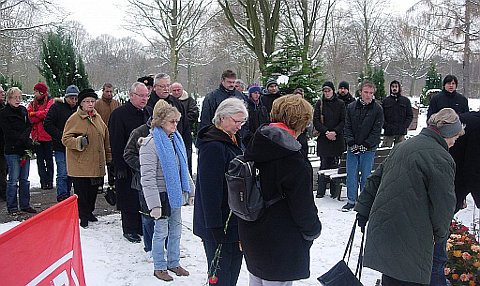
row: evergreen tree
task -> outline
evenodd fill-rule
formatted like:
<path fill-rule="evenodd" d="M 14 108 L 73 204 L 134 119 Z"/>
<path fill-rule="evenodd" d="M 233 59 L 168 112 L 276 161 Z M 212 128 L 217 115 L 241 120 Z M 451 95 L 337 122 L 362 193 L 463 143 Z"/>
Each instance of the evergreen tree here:
<path fill-rule="evenodd" d="M 8 77 L 9 76 L 4 75 L 0 75 L 0 85 L 5 91 L 11 87 L 17 87 L 21 89 L 22 89 L 22 84 L 21 82 Z"/>
<path fill-rule="evenodd" d="M 427 96 L 427 91 L 431 90 L 432 89 L 442 89 L 442 81 L 441 76 L 442 75 L 437 72 L 435 63 L 431 63 L 428 71 L 426 76 L 426 80 L 424 88 L 423 87 L 420 102 L 424 105 L 428 105 L 430 100 Z"/>
<path fill-rule="evenodd" d="M 359 85 L 360 84 L 365 80 L 366 80 L 370 81 L 375 84 L 376 88 L 376 91 L 374 95 L 375 99 L 379 101 L 384 100 L 382 99 L 386 97 L 385 85 L 384 72 L 382 68 L 375 67 L 375 68 L 368 67 L 367 70 L 367 74 L 364 74 L 363 71 L 359 74 L 358 81 Z M 360 90 L 357 89 L 356 94 L 357 97 L 360 97 Z"/>
<path fill-rule="evenodd" d="M 314 103 L 319 97 L 323 80 L 323 76 L 321 72 L 321 68 L 311 60 L 302 61 L 302 56 L 303 50 L 297 45 L 296 45 L 291 37 L 287 37 L 283 43 L 281 49 L 271 55 L 268 61 L 263 82 L 265 84 L 269 78 L 274 78 L 280 75 L 285 75 L 289 78 L 288 83 L 279 86 L 283 93 L 288 94 L 292 93 L 295 89 L 300 87 L 304 89 L 305 93 L 305 99 L 313 105 Z"/>
<path fill-rule="evenodd" d="M 52 32 L 48 32 L 45 38 L 42 39 L 41 64 L 38 68 L 40 73 L 45 79 L 47 86 L 48 84 L 50 96 L 59 97 L 63 95 L 65 89 L 68 85 L 75 84 L 81 90 L 89 87 L 88 79 L 83 62 L 79 56 L 77 57 L 74 49 L 72 40 L 67 36 L 60 32 L 56 33 Z"/>

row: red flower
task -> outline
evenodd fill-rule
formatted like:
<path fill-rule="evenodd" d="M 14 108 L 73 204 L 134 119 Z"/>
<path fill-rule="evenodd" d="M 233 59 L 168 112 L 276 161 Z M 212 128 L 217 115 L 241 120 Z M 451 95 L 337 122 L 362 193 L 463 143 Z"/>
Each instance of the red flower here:
<path fill-rule="evenodd" d="M 218 277 L 214 275 L 210 277 L 209 278 L 209 284 L 216 284 L 218 281 Z"/>
<path fill-rule="evenodd" d="M 19 164 L 21 168 L 22 166 L 22 168 L 25 167 L 27 160 L 25 159 L 21 159 Z"/>

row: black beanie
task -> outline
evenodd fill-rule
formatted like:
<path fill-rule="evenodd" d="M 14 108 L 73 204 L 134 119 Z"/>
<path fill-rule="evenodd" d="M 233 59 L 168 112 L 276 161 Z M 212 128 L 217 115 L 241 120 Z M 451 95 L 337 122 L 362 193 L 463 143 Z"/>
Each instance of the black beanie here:
<path fill-rule="evenodd" d="M 85 99 L 87 97 L 91 97 L 95 99 L 98 99 L 98 96 L 93 89 L 88 88 L 81 91 L 78 96 L 78 102 L 81 103 L 83 99 Z"/>
<path fill-rule="evenodd" d="M 335 93 L 335 88 L 333 83 L 330 81 L 326 81 L 324 84 L 323 82 L 322 89 L 325 87 L 327 87 L 331 88 Z"/>
<path fill-rule="evenodd" d="M 339 84 L 338 88 L 341 89 L 339 88 L 344 88 L 348 90 L 349 90 L 349 83 L 345 81 L 341 81 Z"/>

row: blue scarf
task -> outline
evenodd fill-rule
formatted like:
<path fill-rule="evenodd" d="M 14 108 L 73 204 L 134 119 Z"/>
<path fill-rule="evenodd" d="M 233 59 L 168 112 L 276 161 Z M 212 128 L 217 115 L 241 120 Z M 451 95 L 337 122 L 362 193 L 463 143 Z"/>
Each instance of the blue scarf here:
<path fill-rule="evenodd" d="M 181 136 L 176 130 L 173 134 L 173 143 L 162 128 L 155 127 L 152 132 L 154 141 L 162 170 L 163 172 L 168 198 L 171 208 L 181 208 L 183 201 L 183 192 L 187 192 L 190 193 L 189 174 L 187 164 L 187 159 L 185 146 Z"/>

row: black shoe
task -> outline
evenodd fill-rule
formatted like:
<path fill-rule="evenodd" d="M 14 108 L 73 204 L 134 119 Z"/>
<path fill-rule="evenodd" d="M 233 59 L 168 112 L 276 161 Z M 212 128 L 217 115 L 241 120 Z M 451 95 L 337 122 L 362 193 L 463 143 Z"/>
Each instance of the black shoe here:
<path fill-rule="evenodd" d="M 123 235 L 129 242 L 136 243 L 140 243 L 141 241 L 141 237 L 136 234 L 124 233 Z"/>
<path fill-rule="evenodd" d="M 62 194 L 64 195 L 57 196 L 57 202 L 60 202 L 65 200 L 71 196 L 68 194 Z"/>
<path fill-rule="evenodd" d="M 27 213 L 31 213 L 33 214 L 37 213 L 37 211 L 31 207 L 29 207 L 27 208 L 22 209 L 20 210 Z"/>
<path fill-rule="evenodd" d="M 45 184 L 45 190 L 49 190 L 53 189 L 53 183 L 49 183 Z"/>
<path fill-rule="evenodd" d="M 342 211 L 347 212 L 353 210 L 353 209 L 355 205 L 350 203 L 348 203 L 342 207 Z"/>
<path fill-rule="evenodd" d="M 93 222 L 97 222 L 98 220 L 93 214 L 89 214 L 91 215 L 88 215 L 88 221 Z"/>
<path fill-rule="evenodd" d="M 8 210 L 9 215 L 13 216 L 17 216 L 21 213 L 17 210 Z"/>
<path fill-rule="evenodd" d="M 324 196 L 325 195 L 318 194 L 317 193 L 316 198 L 323 198 Z"/>
<path fill-rule="evenodd" d="M 80 226 L 83 228 L 88 228 L 88 220 L 84 219 L 81 219 L 80 222 Z"/>

